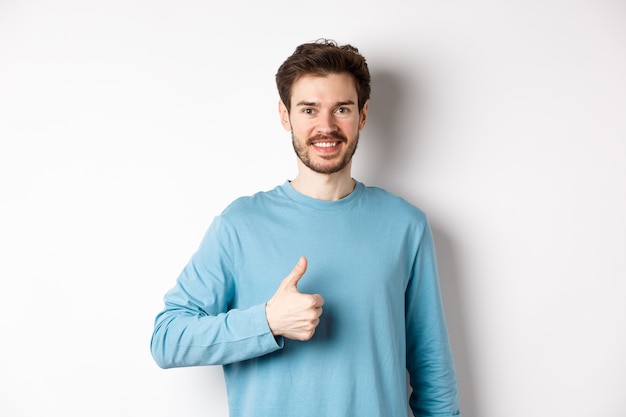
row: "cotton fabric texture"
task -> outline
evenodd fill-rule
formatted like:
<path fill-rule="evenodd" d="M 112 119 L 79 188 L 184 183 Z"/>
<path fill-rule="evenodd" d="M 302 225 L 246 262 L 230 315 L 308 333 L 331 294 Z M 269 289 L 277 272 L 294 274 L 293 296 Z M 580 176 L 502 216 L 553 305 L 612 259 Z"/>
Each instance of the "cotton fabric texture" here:
<path fill-rule="evenodd" d="M 272 190 L 237 199 L 215 218 L 197 250 L 178 278 L 175 286 L 166 294 L 164 310 L 156 317 L 151 349 L 156 362 L 163 368 L 205 365 L 223 365 L 231 417 L 291 415 L 301 417 L 364 416 L 407 417 L 409 404 L 415 416 L 459 416 L 456 378 L 440 294 L 434 247 L 430 227 L 423 212 L 403 199 L 377 187 L 368 187 L 358 181 L 351 195 L 337 201 L 321 201 L 299 194 L 288 181 Z M 298 285 L 299 292 L 321 294 L 325 301 L 320 323 L 312 340 L 302 342 L 272 336 L 265 315 L 265 305 L 301 256 L 308 257 L 308 268 Z M 407 368 L 413 393 L 407 402 Z"/>

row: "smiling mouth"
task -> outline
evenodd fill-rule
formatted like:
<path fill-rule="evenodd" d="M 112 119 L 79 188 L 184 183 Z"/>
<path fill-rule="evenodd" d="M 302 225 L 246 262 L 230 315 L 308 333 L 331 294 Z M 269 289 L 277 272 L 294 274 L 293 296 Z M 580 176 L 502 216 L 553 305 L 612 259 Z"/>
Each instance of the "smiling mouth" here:
<path fill-rule="evenodd" d="M 336 146 L 342 142 L 346 142 L 349 140 L 344 135 L 338 132 L 331 132 L 326 134 L 319 134 L 315 136 L 309 138 L 308 143 L 311 145 L 321 147 L 327 147 L 325 148 Z"/>
<path fill-rule="evenodd" d="M 321 142 L 313 143 L 312 145 L 316 147 L 325 148 L 329 148 L 334 147 L 340 142 L 333 141 L 335 142 Z"/>

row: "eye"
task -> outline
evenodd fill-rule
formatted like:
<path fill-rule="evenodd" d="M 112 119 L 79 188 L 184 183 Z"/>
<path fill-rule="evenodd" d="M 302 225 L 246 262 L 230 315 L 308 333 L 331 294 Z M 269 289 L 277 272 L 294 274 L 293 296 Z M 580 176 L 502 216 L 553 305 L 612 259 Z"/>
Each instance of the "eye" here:
<path fill-rule="evenodd" d="M 302 112 L 305 114 L 310 115 L 314 114 L 315 112 L 316 111 L 312 108 L 303 108 Z"/>
<path fill-rule="evenodd" d="M 348 114 L 350 110 L 349 108 L 345 107 L 340 107 L 335 110 L 336 113 L 341 114 Z"/>

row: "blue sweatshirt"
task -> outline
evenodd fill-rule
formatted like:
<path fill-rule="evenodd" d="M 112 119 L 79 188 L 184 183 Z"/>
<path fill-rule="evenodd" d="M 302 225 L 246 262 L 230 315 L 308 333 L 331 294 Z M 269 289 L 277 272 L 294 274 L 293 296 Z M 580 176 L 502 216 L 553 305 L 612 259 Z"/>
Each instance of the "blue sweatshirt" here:
<path fill-rule="evenodd" d="M 440 294 L 432 235 L 424 213 L 406 201 L 379 188 L 366 186 L 358 182 L 350 195 L 338 201 L 320 201 L 298 193 L 288 181 L 275 189 L 236 200 L 214 219 L 198 249 L 179 276 L 175 286 L 165 296 L 165 309 L 157 316 L 151 343 L 152 356 L 162 368 L 207 365 L 223 365 L 231 417 L 273 417 L 281 415 L 304 417 L 362 416 L 407 417 L 409 405 L 415 416 L 459 416 L 456 378 Z M 266 320 L 265 305 L 301 256 L 308 258 L 308 269 L 298 284 L 299 292 L 321 294 L 325 301 L 321 320 L 312 339 L 304 342 L 273 336 Z M 410 377 L 411 397 L 407 400 L 407 370 Z"/>

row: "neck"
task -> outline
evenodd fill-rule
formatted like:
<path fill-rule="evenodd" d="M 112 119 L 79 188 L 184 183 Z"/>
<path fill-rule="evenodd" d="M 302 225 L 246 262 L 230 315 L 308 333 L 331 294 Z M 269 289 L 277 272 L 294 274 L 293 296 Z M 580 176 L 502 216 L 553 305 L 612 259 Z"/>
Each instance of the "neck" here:
<path fill-rule="evenodd" d="M 348 195 L 353 191 L 356 184 L 351 175 L 350 165 L 337 173 L 329 174 L 321 174 L 313 171 L 299 163 L 299 168 L 297 177 L 291 181 L 291 185 L 300 193 L 313 198 L 326 201 L 336 201 Z"/>

